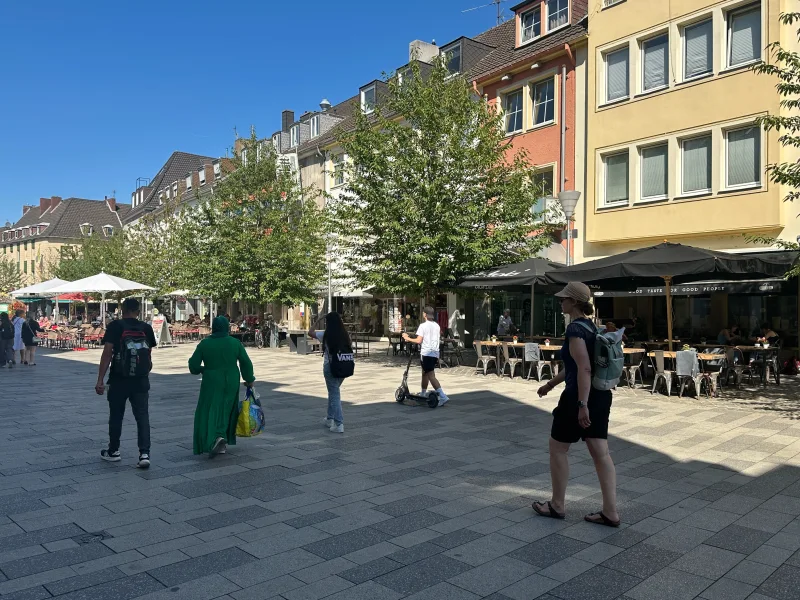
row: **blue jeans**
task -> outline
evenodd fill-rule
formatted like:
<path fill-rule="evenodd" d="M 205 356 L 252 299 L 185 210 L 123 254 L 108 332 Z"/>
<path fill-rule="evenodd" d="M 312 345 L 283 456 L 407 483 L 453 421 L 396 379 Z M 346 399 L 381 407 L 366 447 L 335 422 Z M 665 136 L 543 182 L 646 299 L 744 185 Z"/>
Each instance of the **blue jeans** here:
<path fill-rule="evenodd" d="M 323 367 L 323 372 L 328 393 L 328 401 L 327 418 L 333 420 L 337 426 L 343 424 L 343 415 L 341 401 L 340 389 L 343 379 L 333 377 L 331 373 L 329 364 L 326 363 Z"/>

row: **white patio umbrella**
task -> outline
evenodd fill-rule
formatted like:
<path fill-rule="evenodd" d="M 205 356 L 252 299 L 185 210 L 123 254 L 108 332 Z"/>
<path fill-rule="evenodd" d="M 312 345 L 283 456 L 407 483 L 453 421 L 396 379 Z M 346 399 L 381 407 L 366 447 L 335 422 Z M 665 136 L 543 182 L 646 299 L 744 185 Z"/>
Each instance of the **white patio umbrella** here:
<path fill-rule="evenodd" d="M 50 291 L 57 294 L 66 293 L 89 293 L 100 294 L 102 299 L 101 304 L 101 322 L 105 324 L 105 298 L 106 294 L 122 292 L 155 289 L 149 286 L 102 272 L 99 274 L 55 287 Z"/>
<path fill-rule="evenodd" d="M 70 282 L 57 278 L 52 279 L 12 291 L 10 294 L 15 297 L 21 297 L 38 296 L 48 298 L 54 298 L 54 322 L 58 322 L 58 305 L 57 298 L 58 294 L 52 292 L 53 288 Z"/>

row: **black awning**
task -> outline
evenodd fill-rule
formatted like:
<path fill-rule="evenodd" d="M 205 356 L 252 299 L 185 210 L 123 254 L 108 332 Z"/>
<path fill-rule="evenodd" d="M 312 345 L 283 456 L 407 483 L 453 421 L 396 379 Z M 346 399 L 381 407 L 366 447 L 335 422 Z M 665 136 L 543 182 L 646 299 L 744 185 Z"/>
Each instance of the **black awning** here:
<path fill-rule="evenodd" d="M 714 281 L 696 282 L 689 284 L 679 284 L 671 286 L 671 295 L 678 296 L 705 295 L 715 293 L 744 294 L 779 294 L 788 282 L 782 279 L 764 279 L 762 280 L 725 281 Z M 641 297 L 666 296 L 666 287 L 662 286 L 651 286 L 639 287 L 634 290 L 621 291 L 617 290 L 593 290 L 593 297 Z"/>
<path fill-rule="evenodd" d="M 490 290 L 495 289 L 506 289 L 512 286 L 527 286 L 544 283 L 544 275 L 552 270 L 562 268 L 563 265 L 540 258 L 532 258 L 522 262 L 501 266 L 483 271 L 466 277 L 457 287 L 461 288 L 482 289 Z"/>

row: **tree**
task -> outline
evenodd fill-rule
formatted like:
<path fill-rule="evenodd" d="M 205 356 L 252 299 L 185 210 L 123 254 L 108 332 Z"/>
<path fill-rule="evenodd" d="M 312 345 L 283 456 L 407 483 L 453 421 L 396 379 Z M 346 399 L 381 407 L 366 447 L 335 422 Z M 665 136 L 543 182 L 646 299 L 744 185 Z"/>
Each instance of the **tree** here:
<path fill-rule="evenodd" d="M 783 48 L 780 42 L 776 41 L 767 46 L 775 63 L 760 62 L 753 66 L 754 72 L 777 78 L 776 91 L 783 98 L 780 103 L 782 111 L 778 114 L 759 117 L 756 122 L 768 132 L 773 130 L 780 133 L 779 142 L 783 147 L 800 148 L 800 117 L 796 114 L 800 106 L 800 54 Z M 767 174 L 771 182 L 787 187 L 789 191 L 785 197 L 784 201 L 793 201 L 800 198 L 800 162 L 792 162 L 774 163 L 767 166 Z M 800 244 L 793 241 L 781 240 L 768 236 L 748 236 L 748 241 L 768 245 L 773 245 L 790 250 L 800 250 Z M 792 25 L 800 20 L 800 11 L 780 14 L 779 20 L 782 25 Z M 800 264 L 796 264 L 786 276 L 800 276 Z M 800 39 L 800 29 L 798 29 L 798 39 Z"/>
<path fill-rule="evenodd" d="M 340 247 L 343 263 L 360 287 L 375 287 L 385 292 L 427 294 L 434 289 L 453 286 L 464 275 L 494 266 L 523 260 L 552 243 L 550 228 L 532 208 L 543 190 L 531 180 L 531 168 L 525 151 L 511 152 L 499 112 L 476 96 L 463 77 L 452 77 L 440 61 L 424 78 L 416 62 L 400 81 L 396 77 L 388 78 L 388 93 L 371 114 L 357 113 L 355 129 L 340 140 L 349 161 L 344 167 L 346 186 L 339 198 L 330 198 L 335 227 L 340 233 Z"/>
<path fill-rule="evenodd" d="M 9 259 L 3 258 L 0 261 L 0 294 L 7 294 L 14 290 L 18 289 L 24 286 L 24 279 L 17 263 Z"/>
<path fill-rule="evenodd" d="M 103 271 L 111 275 L 125 277 L 126 259 L 125 236 L 123 232 L 106 237 L 96 233 L 82 237 L 78 243 L 62 246 L 54 263 L 46 269 L 56 277 L 70 281 L 76 280 L 95 275 Z"/>
<path fill-rule="evenodd" d="M 213 196 L 199 205 L 199 209 L 186 221 L 182 236 L 187 262 L 186 271 L 193 282 L 192 289 L 216 298 L 236 298 L 247 302 L 291 305 L 316 299 L 315 290 L 322 280 L 325 272 L 324 218 L 312 198 L 303 200 L 291 169 L 280 162 L 271 144 L 259 142 L 253 130 L 250 138 L 241 142 L 243 148 L 233 157 L 234 169 L 215 186 Z"/>

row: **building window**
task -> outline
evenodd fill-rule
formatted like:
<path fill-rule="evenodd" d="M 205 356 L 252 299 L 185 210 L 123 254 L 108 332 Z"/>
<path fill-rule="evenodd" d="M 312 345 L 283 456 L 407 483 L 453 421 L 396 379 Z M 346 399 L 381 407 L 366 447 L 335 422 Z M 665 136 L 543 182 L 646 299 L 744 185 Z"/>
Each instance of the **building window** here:
<path fill-rule="evenodd" d="M 525 43 L 541 36 L 541 10 L 539 6 L 522 14 L 520 18 L 521 26 L 520 43 Z"/>
<path fill-rule="evenodd" d="M 712 140 L 711 135 L 705 135 L 681 141 L 682 194 L 707 193 L 711 192 Z"/>
<path fill-rule="evenodd" d="M 619 50 L 606 54 L 605 58 L 606 78 L 606 101 L 611 102 L 629 97 L 629 49 L 626 47 Z"/>
<path fill-rule="evenodd" d="M 622 203 L 627 203 L 629 199 L 629 154 L 626 149 L 624 152 L 605 156 L 603 159 L 605 175 L 605 192 L 604 196 L 606 205 Z"/>
<path fill-rule="evenodd" d="M 221 166 L 219 162 L 213 164 L 213 170 L 215 179 L 219 179 L 221 176 Z"/>
<path fill-rule="evenodd" d="M 30 260 L 30 273 L 31 275 L 35 275 L 35 262 L 34 260 Z"/>
<path fill-rule="evenodd" d="M 299 125 L 293 125 L 290 130 L 290 147 L 296 147 L 299 143 Z"/>
<path fill-rule="evenodd" d="M 550 31 L 563 25 L 567 24 L 569 15 L 569 0 L 547 0 L 547 16 L 548 14 L 547 30 Z"/>
<path fill-rule="evenodd" d="M 93 226 L 89 223 L 84 223 L 80 225 L 80 230 L 82 235 L 87 236 L 94 234 L 93 233 Z"/>
<path fill-rule="evenodd" d="M 339 186 L 344 184 L 344 177 L 345 179 L 344 170 L 344 154 L 339 154 L 334 156 L 333 160 L 334 170 L 334 186 Z"/>
<path fill-rule="evenodd" d="M 114 231 L 114 227 L 110 225 L 105 225 L 107 226 L 103 226 L 103 230 L 104 234 L 106 237 L 110 237 L 113 235 Z"/>
<path fill-rule="evenodd" d="M 28 248 L 28 243 L 27 240 L 23 242 L 23 248 L 26 252 Z"/>
<path fill-rule="evenodd" d="M 205 168 L 201 167 L 198 171 L 199 183 L 202 187 L 206 182 Z"/>
<path fill-rule="evenodd" d="M 279 139 L 280 139 L 278 134 L 277 134 L 273 136 L 272 141 L 274 149 L 275 149 L 278 153 L 280 144 L 279 143 Z"/>
<path fill-rule="evenodd" d="M 684 28 L 684 79 L 689 79 L 706 75 L 712 73 L 713 65 L 713 24 L 712 19 L 707 20 Z"/>
<path fill-rule="evenodd" d="M 243 149 L 241 152 L 241 157 L 242 165 L 246 167 L 247 165 L 247 149 Z"/>
<path fill-rule="evenodd" d="M 375 106 L 376 94 L 376 90 L 375 86 L 371 86 L 361 91 L 361 107 L 362 111 L 366 114 L 373 113 Z"/>
<path fill-rule="evenodd" d="M 186 176 L 185 181 L 185 188 L 187 191 L 192 189 L 192 178 L 191 174 L 190 174 Z"/>
<path fill-rule="evenodd" d="M 760 3 L 738 10 L 732 11 L 727 15 L 728 27 L 727 51 L 728 57 L 728 66 L 732 67 L 760 60 L 761 56 L 761 14 Z"/>
<path fill-rule="evenodd" d="M 505 96 L 504 107 L 506 126 L 506 133 L 514 133 L 523 129 L 523 91 L 520 89 L 510 93 Z"/>
<path fill-rule="evenodd" d="M 451 75 L 455 75 L 461 72 L 462 65 L 461 64 L 461 45 L 460 43 L 455 46 L 445 51 L 445 64 L 448 71 Z"/>
<path fill-rule="evenodd" d="M 172 185 L 172 197 L 177 198 L 178 190 L 178 182 L 174 182 Z"/>
<path fill-rule="evenodd" d="M 547 199 L 553 196 L 554 192 L 554 172 L 552 166 L 545 169 L 535 171 L 532 177 L 532 181 L 538 196 L 531 210 L 535 216 L 543 214 L 547 208 Z"/>
<path fill-rule="evenodd" d="M 641 198 L 650 200 L 660 198 L 666 198 L 668 194 L 668 145 L 665 143 L 659 145 L 642 148 L 640 152 L 641 176 Z"/>
<path fill-rule="evenodd" d="M 540 125 L 554 121 L 554 109 L 555 105 L 554 90 L 554 79 L 551 78 L 535 84 L 533 94 L 534 103 L 533 105 L 534 125 Z"/>
<path fill-rule="evenodd" d="M 35 240 L 31 240 L 31 250 L 35 250 Z"/>
<path fill-rule="evenodd" d="M 23 265 L 23 270 L 26 275 L 28 272 L 28 265 L 27 261 L 22 261 Z"/>
<path fill-rule="evenodd" d="M 317 137 L 320 132 L 320 115 L 316 115 L 311 118 L 310 123 L 310 132 L 311 138 Z"/>
<path fill-rule="evenodd" d="M 756 185 L 760 183 L 760 130 L 755 126 L 748 127 L 727 131 L 725 135 L 726 139 L 726 187 L 731 188 Z"/>
<path fill-rule="evenodd" d="M 642 91 L 649 91 L 668 86 L 669 60 L 669 39 L 668 34 L 665 34 L 645 41 L 642 45 L 642 60 L 643 64 L 642 83 Z"/>

